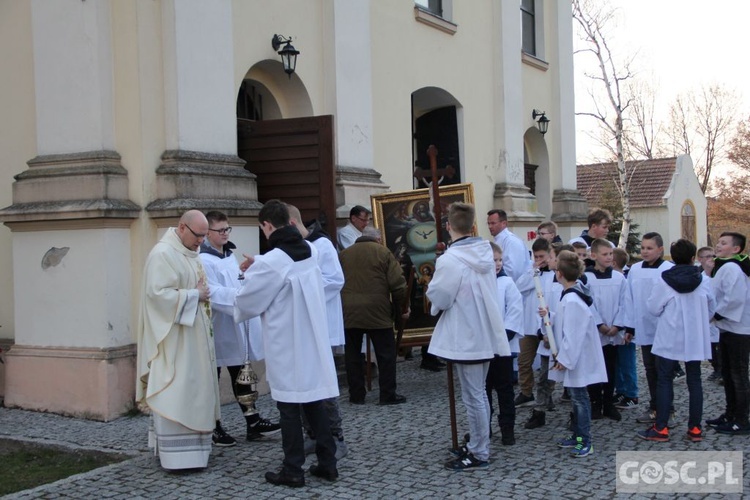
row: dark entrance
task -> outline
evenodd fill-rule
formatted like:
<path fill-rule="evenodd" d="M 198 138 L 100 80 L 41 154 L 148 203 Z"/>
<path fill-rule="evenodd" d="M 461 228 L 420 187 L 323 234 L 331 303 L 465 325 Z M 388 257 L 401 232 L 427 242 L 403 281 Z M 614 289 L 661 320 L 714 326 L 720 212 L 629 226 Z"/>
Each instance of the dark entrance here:
<path fill-rule="evenodd" d="M 426 152 L 430 145 L 435 145 L 438 151 L 437 164 L 438 169 L 444 169 L 449 166 L 453 168 L 447 170 L 453 174 L 446 174 L 440 183 L 441 186 L 452 184 L 457 184 L 461 182 L 460 172 L 458 134 L 457 127 L 456 106 L 446 106 L 429 112 L 416 119 L 415 124 L 416 157 L 415 166 L 426 170 L 429 178 L 430 163 Z M 428 187 L 424 184 L 414 186 L 418 188 Z"/>

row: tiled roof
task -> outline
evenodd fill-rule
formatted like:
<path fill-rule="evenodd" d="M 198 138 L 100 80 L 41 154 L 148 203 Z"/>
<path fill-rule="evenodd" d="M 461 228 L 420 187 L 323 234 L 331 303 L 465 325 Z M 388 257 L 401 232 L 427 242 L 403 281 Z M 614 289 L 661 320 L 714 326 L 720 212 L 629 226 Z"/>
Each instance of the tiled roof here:
<path fill-rule="evenodd" d="M 631 207 L 636 208 L 659 206 L 665 205 L 664 197 L 670 185 L 676 166 L 676 157 L 659 159 L 634 161 L 626 162 L 626 169 L 632 176 L 630 185 L 631 195 Z M 591 207 L 601 203 L 602 194 L 615 193 L 617 172 L 615 163 L 596 163 L 577 166 L 577 187 L 581 195 L 585 197 Z"/>

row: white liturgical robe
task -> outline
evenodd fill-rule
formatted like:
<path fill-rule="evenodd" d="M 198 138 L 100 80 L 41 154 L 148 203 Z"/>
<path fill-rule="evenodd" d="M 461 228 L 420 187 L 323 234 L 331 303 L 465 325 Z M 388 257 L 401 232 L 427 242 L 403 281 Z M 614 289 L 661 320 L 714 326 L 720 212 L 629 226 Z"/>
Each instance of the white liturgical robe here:
<path fill-rule="evenodd" d="M 268 383 L 274 400 L 289 403 L 306 403 L 339 396 L 338 385 L 327 327 L 326 308 L 322 276 L 317 263 L 317 249 L 310 243 L 312 257 L 296 262 L 280 249 L 274 249 L 263 255 L 256 256 L 254 262 L 246 272 L 244 283 L 235 300 L 235 321 L 243 321 L 254 316 L 261 316 Z"/>
<path fill-rule="evenodd" d="M 240 366 L 247 360 L 256 361 L 264 358 L 260 317 L 255 317 L 236 324 L 234 318 L 234 299 L 242 284 L 239 264 L 235 256 L 231 255 L 221 258 L 211 253 L 204 252 L 200 254 L 209 283 L 217 362 L 217 366 Z"/>
<path fill-rule="evenodd" d="M 139 317 L 136 401 L 149 406 L 155 417 L 179 424 L 186 440 L 193 439 L 195 446 L 188 450 L 177 443 L 164 441 L 158 425 L 156 430 L 159 444 L 164 450 L 157 449 L 164 468 L 205 467 L 210 449 L 210 435 L 220 417 L 219 392 L 211 325 L 208 313 L 208 303 L 199 303 L 198 281 L 205 276 L 198 253 L 185 248 L 174 229 L 170 228 L 151 251 L 146 262 L 143 279 L 141 313 Z M 195 447 L 204 447 L 204 439 L 208 439 L 207 448 L 196 453 Z M 193 438 L 190 431 L 203 434 L 206 438 Z"/>

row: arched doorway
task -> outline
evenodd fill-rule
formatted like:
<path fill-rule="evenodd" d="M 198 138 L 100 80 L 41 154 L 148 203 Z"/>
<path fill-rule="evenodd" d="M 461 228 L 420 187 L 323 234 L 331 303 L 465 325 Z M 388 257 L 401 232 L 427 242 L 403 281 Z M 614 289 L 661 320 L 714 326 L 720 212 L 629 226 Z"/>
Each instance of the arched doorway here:
<path fill-rule="evenodd" d="M 245 168 L 256 176 L 257 190 L 257 200 L 262 203 L 272 199 L 280 199 L 298 207 L 305 222 L 317 219 L 329 234 L 335 239 L 335 175 L 333 125 L 333 116 L 313 116 L 311 99 L 299 75 L 293 74 L 291 80 L 284 72 L 279 61 L 260 61 L 251 67 L 240 86 L 237 97 L 238 156 L 246 161 Z"/>
<path fill-rule="evenodd" d="M 541 213 L 545 214 L 545 218 L 549 218 L 552 212 L 551 199 L 551 190 L 549 156 L 546 143 L 541 133 L 536 128 L 530 127 L 524 135 L 524 185 L 529 188 L 530 193 L 535 196 L 537 204 L 536 210 Z"/>
<path fill-rule="evenodd" d="M 436 87 L 425 87 L 412 93 L 413 160 L 414 171 L 415 175 L 413 186 L 417 188 L 427 187 L 427 180 L 423 179 L 420 171 L 425 170 L 429 171 L 430 166 L 426 151 L 431 144 L 438 149 L 437 165 L 440 172 L 440 185 L 456 184 L 462 182 L 463 135 L 462 130 L 463 107 L 451 94 L 444 90 Z"/>
<path fill-rule="evenodd" d="M 681 237 L 694 243 L 697 243 L 696 234 L 696 211 L 691 201 L 685 200 L 681 209 Z"/>

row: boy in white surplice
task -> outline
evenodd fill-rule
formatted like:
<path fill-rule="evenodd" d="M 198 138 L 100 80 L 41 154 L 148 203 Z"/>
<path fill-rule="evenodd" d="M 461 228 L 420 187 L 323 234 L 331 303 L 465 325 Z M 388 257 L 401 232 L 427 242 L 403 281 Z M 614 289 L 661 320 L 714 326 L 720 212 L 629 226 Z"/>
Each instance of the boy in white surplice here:
<path fill-rule="evenodd" d="M 269 200 L 260 211 L 257 219 L 271 249 L 266 254 L 247 259 L 249 266 L 245 274 L 245 283 L 235 299 L 235 321 L 239 322 L 255 316 L 261 317 L 268 383 L 279 410 L 284 454 L 283 467 L 277 472 L 266 472 L 265 479 L 272 484 L 300 487 L 305 485 L 303 466 L 305 461 L 301 411 L 304 411 L 316 435 L 316 452 L 319 462 L 310 467 L 311 474 L 333 482 L 338 476 L 335 455 L 336 447 L 322 400 L 340 395 L 327 327 L 325 298 L 323 280 L 317 261 L 317 248 L 305 241 L 294 226 L 289 225 L 290 219 L 286 205 L 278 200 Z"/>

